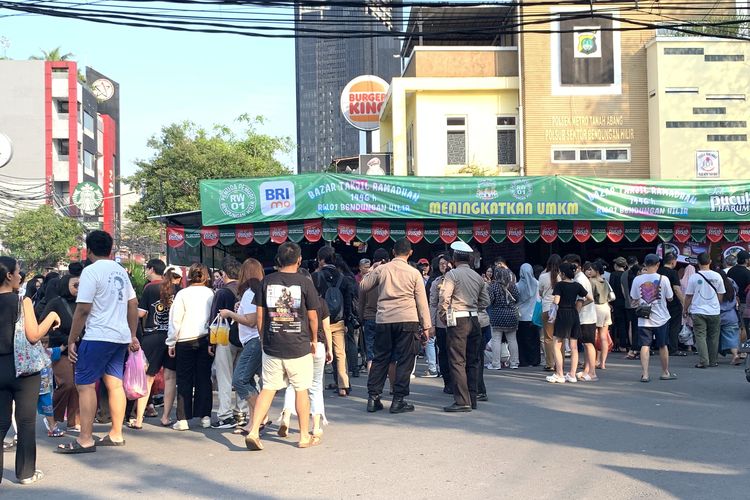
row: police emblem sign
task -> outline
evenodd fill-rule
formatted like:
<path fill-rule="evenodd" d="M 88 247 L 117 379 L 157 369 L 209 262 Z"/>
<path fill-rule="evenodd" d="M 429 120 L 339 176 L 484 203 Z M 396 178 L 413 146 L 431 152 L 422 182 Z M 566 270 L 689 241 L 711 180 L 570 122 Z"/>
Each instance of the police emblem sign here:
<path fill-rule="evenodd" d="M 601 32 L 599 27 L 575 27 L 574 45 L 574 58 L 602 58 L 601 37 Z"/>

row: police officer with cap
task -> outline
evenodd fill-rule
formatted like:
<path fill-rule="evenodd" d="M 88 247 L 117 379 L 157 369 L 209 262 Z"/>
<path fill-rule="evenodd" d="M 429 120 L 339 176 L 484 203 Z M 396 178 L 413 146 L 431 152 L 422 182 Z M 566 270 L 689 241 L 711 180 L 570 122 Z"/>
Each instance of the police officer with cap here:
<path fill-rule="evenodd" d="M 477 389 L 481 336 L 481 331 L 477 312 L 487 307 L 490 302 L 486 283 L 470 266 L 473 256 L 473 249 L 465 242 L 457 241 L 450 246 L 453 251 L 454 269 L 446 273 L 440 293 L 439 314 L 445 319 L 447 326 L 447 340 L 449 363 L 453 385 L 454 404 L 443 408 L 447 412 L 468 412 L 476 408 Z"/>

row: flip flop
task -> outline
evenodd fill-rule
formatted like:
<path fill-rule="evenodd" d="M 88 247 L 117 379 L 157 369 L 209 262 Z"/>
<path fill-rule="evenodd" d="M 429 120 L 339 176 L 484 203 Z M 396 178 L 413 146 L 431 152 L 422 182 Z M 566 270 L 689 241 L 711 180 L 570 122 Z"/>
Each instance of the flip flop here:
<path fill-rule="evenodd" d="M 142 430 L 142 425 L 137 425 L 134 420 L 130 420 L 127 424 L 127 427 L 131 429 L 138 430 Z"/>
<path fill-rule="evenodd" d="M 232 434 L 236 435 L 240 435 L 247 436 L 249 433 L 249 431 L 239 427 L 238 427 L 233 430 Z"/>
<path fill-rule="evenodd" d="M 160 422 L 162 427 L 172 427 L 176 421 L 170 420 L 166 423 Z"/>
<path fill-rule="evenodd" d="M 108 434 L 95 442 L 97 446 L 114 447 L 120 447 L 125 445 L 125 440 L 118 442 L 113 441 Z"/>
<path fill-rule="evenodd" d="M 48 430 L 47 435 L 48 433 L 48 437 L 55 438 L 62 437 L 65 435 L 65 431 L 56 426 L 52 429 Z"/>
<path fill-rule="evenodd" d="M 677 375 L 673 373 L 669 373 L 668 375 L 664 375 L 660 376 L 660 380 L 673 380 L 677 379 Z"/>
<path fill-rule="evenodd" d="M 284 438 L 288 436 L 288 427 L 286 424 L 282 423 L 279 427 L 277 432 L 278 436 L 283 437 L 285 437 Z"/>
<path fill-rule="evenodd" d="M 77 439 L 66 444 L 60 444 L 54 451 L 55 453 L 62 454 L 74 454 L 91 453 L 96 452 L 96 443 L 92 446 L 84 447 L 77 442 Z"/>
<path fill-rule="evenodd" d="M 259 436 L 252 436 L 248 434 L 245 438 L 245 443 L 248 450 L 255 451 L 259 451 L 263 450 L 263 446 L 260 440 Z"/>
<path fill-rule="evenodd" d="M 299 447 L 297 448 L 308 448 L 319 445 L 322 439 L 318 436 L 313 435 L 308 441 L 304 442 L 299 442 L 297 446 Z"/>
<path fill-rule="evenodd" d="M 642 376 L 639 382 L 646 383 L 650 382 L 650 378 L 648 377 L 644 377 Z"/>

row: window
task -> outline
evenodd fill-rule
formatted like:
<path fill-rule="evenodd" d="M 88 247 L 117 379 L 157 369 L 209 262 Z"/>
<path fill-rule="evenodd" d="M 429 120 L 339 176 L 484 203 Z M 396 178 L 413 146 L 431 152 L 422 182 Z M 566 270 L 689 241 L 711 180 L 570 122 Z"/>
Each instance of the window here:
<path fill-rule="evenodd" d="M 700 90 L 696 87 L 665 87 L 665 93 L 670 94 L 679 94 L 683 93 L 694 94 L 698 94 Z"/>
<path fill-rule="evenodd" d="M 735 55 L 704 55 L 704 62 L 708 62 L 733 61 L 734 62 L 744 61 L 744 55 L 740 54 Z"/>
<path fill-rule="evenodd" d="M 407 175 L 413 175 L 414 171 L 414 134 L 414 126 L 412 122 L 407 129 L 406 143 L 407 153 Z"/>
<path fill-rule="evenodd" d="M 83 155 L 83 159 L 84 173 L 88 175 L 93 177 L 95 172 L 94 171 L 94 160 L 95 158 L 93 154 L 88 151 L 84 150 Z"/>
<path fill-rule="evenodd" d="M 598 149 L 596 150 L 580 150 L 579 155 L 581 161 L 598 161 L 602 160 L 602 150 Z"/>
<path fill-rule="evenodd" d="M 58 139 L 56 140 L 57 144 L 57 148 L 58 156 L 61 157 L 67 157 L 69 154 L 69 140 L 67 139 Z"/>
<path fill-rule="evenodd" d="M 726 107 L 693 107 L 693 114 L 726 114 Z"/>
<path fill-rule="evenodd" d="M 84 110 L 83 117 L 83 125 L 84 131 L 92 135 L 94 134 L 95 126 L 94 117 Z"/>
<path fill-rule="evenodd" d="M 706 97 L 707 100 L 745 100 L 747 95 L 743 94 L 707 94 Z"/>
<path fill-rule="evenodd" d="M 466 117 L 448 117 L 446 121 L 447 127 L 447 161 L 448 165 L 466 165 Z"/>
<path fill-rule="evenodd" d="M 58 113 L 63 114 L 68 114 L 69 112 L 69 101 L 65 100 L 56 100 L 55 102 L 57 110 Z"/>
<path fill-rule="evenodd" d="M 498 165 L 517 165 L 517 128 L 515 116 L 497 116 L 497 145 Z"/>
<path fill-rule="evenodd" d="M 736 134 L 734 135 L 708 135 L 706 139 L 710 142 L 747 142 L 747 134 Z"/>
<path fill-rule="evenodd" d="M 743 128 L 747 126 L 747 121 L 666 121 L 666 128 Z"/>
<path fill-rule="evenodd" d="M 704 48 L 674 48 L 664 47 L 664 55 L 704 55 Z"/>
<path fill-rule="evenodd" d="M 595 146 L 589 145 L 587 146 L 557 146 L 552 148 L 552 159 L 553 163 L 596 163 L 619 162 L 630 162 L 630 149 L 629 145 L 613 145 Z"/>

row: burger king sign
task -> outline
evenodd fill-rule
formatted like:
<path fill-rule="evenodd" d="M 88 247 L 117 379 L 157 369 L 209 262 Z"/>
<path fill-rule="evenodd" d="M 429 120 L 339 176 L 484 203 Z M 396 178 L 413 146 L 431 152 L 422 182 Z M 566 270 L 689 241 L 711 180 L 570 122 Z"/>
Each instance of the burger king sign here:
<path fill-rule="evenodd" d="M 389 86 L 383 79 L 372 75 L 364 75 L 355 78 L 346 85 L 342 93 L 340 102 L 342 114 L 351 125 L 358 129 L 368 131 L 379 129 L 379 115 L 386 98 Z"/>

